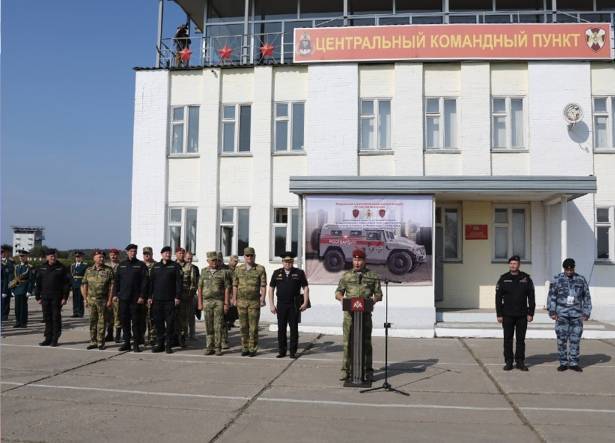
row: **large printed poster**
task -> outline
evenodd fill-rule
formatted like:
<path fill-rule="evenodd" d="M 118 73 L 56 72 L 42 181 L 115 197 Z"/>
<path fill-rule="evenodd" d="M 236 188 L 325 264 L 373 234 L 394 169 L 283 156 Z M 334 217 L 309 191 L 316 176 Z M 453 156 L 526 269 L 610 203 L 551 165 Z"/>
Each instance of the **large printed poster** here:
<path fill-rule="evenodd" d="M 368 268 L 380 275 L 382 280 L 386 279 L 405 284 L 431 284 L 432 276 L 432 196 L 409 195 L 407 196 L 305 196 L 306 258 L 306 272 L 310 284 L 337 284 L 343 273 L 352 267 L 352 251 L 358 247 L 365 251 Z"/>

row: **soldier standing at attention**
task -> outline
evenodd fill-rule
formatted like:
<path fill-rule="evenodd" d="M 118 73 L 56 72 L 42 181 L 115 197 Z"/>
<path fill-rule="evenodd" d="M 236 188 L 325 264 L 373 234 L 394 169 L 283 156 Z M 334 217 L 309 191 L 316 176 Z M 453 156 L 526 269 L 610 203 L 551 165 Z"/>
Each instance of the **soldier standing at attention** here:
<path fill-rule="evenodd" d="M 278 323 L 278 344 L 279 352 L 276 358 L 282 358 L 286 356 L 287 348 L 287 336 L 286 331 L 288 325 L 290 328 L 290 358 L 296 358 L 296 354 L 298 346 L 298 325 L 300 312 L 307 310 L 309 298 L 309 290 L 307 278 L 303 270 L 294 267 L 294 254 L 289 251 L 282 253 L 283 267 L 278 269 L 273 272 L 269 286 L 269 299 L 270 309 L 273 314 L 277 315 Z M 277 306 L 273 303 L 274 291 L 276 292 L 277 300 Z M 301 297 L 301 289 L 304 290 L 303 297 Z M 296 301 L 301 298 L 300 305 Z"/>
<path fill-rule="evenodd" d="M 6 322 L 8 318 L 10 310 L 10 297 L 11 295 L 9 286 L 9 282 L 13 279 L 14 271 L 14 263 L 10 257 L 10 249 L 6 247 L 2 247 L 1 254 L 1 304 L 0 302 L 1 310 L 1 321 Z"/>
<path fill-rule="evenodd" d="M 127 253 L 127 259 L 121 262 L 118 267 L 116 273 L 116 296 L 113 298 L 119 300 L 119 308 L 121 320 L 123 327 L 123 336 L 124 344 L 118 349 L 121 351 L 129 351 L 131 348 L 130 340 L 132 336 L 133 341 L 132 350 L 135 352 L 141 352 L 139 345 L 143 335 L 141 328 L 143 323 L 142 319 L 144 312 L 148 289 L 148 271 L 146 265 L 136 258 L 138 246 L 134 244 L 129 244 L 125 249 Z"/>
<path fill-rule="evenodd" d="M 151 297 L 148 301 L 152 306 L 152 311 L 156 325 L 157 345 L 151 351 L 156 353 L 164 351 L 167 353 L 173 353 L 172 347 L 172 343 L 174 332 L 175 307 L 180 304 L 183 287 L 182 273 L 179 265 L 175 262 L 171 260 L 171 249 L 168 245 L 161 249 L 161 261 L 155 264 L 152 268 L 150 274 L 150 291 Z"/>
<path fill-rule="evenodd" d="M 336 299 L 341 302 L 345 298 L 352 298 L 356 297 L 367 298 L 372 298 L 375 303 L 382 300 L 382 294 L 379 275 L 366 268 L 365 263 L 365 252 L 361 249 L 355 249 L 352 253 L 352 259 L 353 269 L 344 273 L 338 284 L 335 295 Z M 372 317 L 371 312 L 364 312 L 363 325 L 363 342 L 365 373 L 368 379 L 373 379 L 371 332 L 372 332 Z M 349 346 L 350 332 L 352 324 L 352 314 L 349 312 L 344 312 L 343 327 L 343 343 L 344 349 L 342 366 L 340 378 L 341 381 L 347 380 L 350 374 L 349 355 Z"/>
<path fill-rule="evenodd" d="M 529 275 L 519 270 L 520 264 L 520 257 L 516 255 L 509 258 L 508 262 L 510 271 L 500 276 L 496 286 L 496 294 L 495 298 L 497 321 L 502 324 L 504 338 L 503 342 L 505 363 L 504 370 L 508 371 L 513 369 L 513 357 L 518 370 L 529 371 L 525 364 L 525 338 L 527 327 L 527 323 L 533 320 L 535 308 L 535 296 L 534 285 Z M 513 355 L 513 338 L 516 333 L 516 350 Z"/>
<path fill-rule="evenodd" d="M 145 316 L 145 326 L 142 330 L 144 335 L 143 336 L 143 343 L 145 340 L 145 329 L 147 329 L 147 343 L 153 347 L 156 343 L 156 334 L 154 320 L 151 311 L 151 303 L 149 303 L 149 286 L 148 289 L 148 303 L 146 303 Z M 148 274 L 148 280 L 151 274 L 151 270 L 156 263 L 153 258 L 153 249 L 148 246 L 143 248 L 143 261 L 146 266 Z"/>
<path fill-rule="evenodd" d="M 241 340 L 242 350 L 241 355 L 253 357 L 257 355 L 258 341 L 258 326 L 260 315 L 260 307 L 265 306 L 266 280 L 266 272 L 264 267 L 255 263 L 255 249 L 247 246 L 244 250 L 244 263 L 237 266 L 233 279 L 233 302 L 237 307 L 240 324 Z"/>
<path fill-rule="evenodd" d="M 575 272 L 575 262 L 573 258 L 568 258 L 563 261 L 564 272 L 556 275 L 550 285 L 547 307 L 550 317 L 556 321 L 555 326 L 558 348 L 560 366 L 556 369 L 561 372 L 569 369 L 579 372 L 583 372 L 579 364 L 579 358 L 580 342 L 583 331 L 583 322 L 590 318 L 592 308 L 590 292 L 586 279 Z"/>
<path fill-rule="evenodd" d="M 197 308 L 197 303 L 196 284 L 192 296 L 192 301 L 188 318 L 188 324 L 189 336 L 190 340 L 195 340 L 195 312 Z M 188 263 L 192 266 L 192 270 L 196 275 L 195 281 L 198 285 L 200 275 L 200 271 L 196 265 L 192 264 L 193 259 L 193 255 L 191 251 L 186 251 L 185 258 L 186 263 Z"/>
<path fill-rule="evenodd" d="M 237 317 L 231 317 L 230 314 L 231 307 L 229 304 L 229 309 L 225 311 L 222 338 L 222 349 L 229 349 L 230 347 L 228 340 L 228 333 L 230 329 L 233 325 Z M 230 280 L 232 285 L 234 271 L 238 262 L 238 258 L 235 254 L 230 256 L 228 265 L 224 264 L 223 255 L 221 251 L 218 251 L 218 265 L 220 269 L 226 270 L 229 275 Z M 232 286 L 229 293 L 229 298 L 232 298 Z M 234 309 L 236 310 L 236 306 Z"/>
<path fill-rule="evenodd" d="M 108 266 L 104 264 L 104 252 L 100 250 L 95 250 L 93 258 L 95 264 L 87 269 L 82 279 L 81 293 L 85 302 L 89 308 L 90 316 L 90 343 L 87 347 L 87 350 L 97 348 L 101 350 L 105 349 L 105 330 L 106 318 L 108 314 L 108 309 L 112 304 L 112 300 L 114 289 L 114 279 L 113 270 Z"/>
<path fill-rule="evenodd" d="M 68 299 L 70 287 L 70 274 L 64 265 L 56 259 L 56 249 L 48 249 L 45 262 L 37 269 L 35 288 L 35 297 L 38 303 L 42 305 L 43 315 L 45 326 L 44 334 L 45 340 L 39 344 L 42 346 L 58 346 L 58 341 L 61 334 L 61 309 L 66 303 Z"/>
<path fill-rule="evenodd" d="M 198 286 L 198 308 L 204 312 L 207 339 L 205 354 L 210 355 L 214 354 L 218 355 L 222 355 L 222 332 L 225 327 L 224 320 L 224 313 L 228 311 L 229 303 L 229 294 L 231 287 L 230 275 L 226 270 L 220 269 L 217 253 L 215 251 L 207 252 L 207 259 L 208 267 L 202 269 Z"/>
<path fill-rule="evenodd" d="M 180 267 L 182 275 L 182 291 L 180 297 L 180 303 L 176 308 L 176 327 L 178 342 L 181 347 L 185 349 L 188 335 L 189 316 L 192 310 L 192 302 L 198 283 L 197 276 L 192 265 L 184 260 L 186 251 L 183 247 L 176 250 L 176 262 Z"/>
<path fill-rule="evenodd" d="M 119 302 L 113 302 L 111 308 L 109 308 L 108 317 L 107 335 L 106 339 L 110 341 L 114 338 L 113 332 L 115 328 L 115 343 L 121 343 L 121 324 L 119 312 Z M 109 258 L 110 260 L 108 264 L 113 270 L 115 276 L 119 262 L 119 249 L 112 248 L 109 252 Z"/>
<path fill-rule="evenodd" d="M 74 251 L 75 262 L 71 265 L 70 270 L 72 281 L 73 309 L 73 318 L 82 318 L 84 315 L 84 299 L 81 293 L 81 287 L 82 279 L 88 266 L 83 260 L 83 253 L 80 251 Z"/>
<path fill-rule="evenodd" d="M 26 328 L 28 320 L 28 299 L 31 294 L 34 281 L 32 267 L 28 262 L 28 252 L 24 250 L 18 251 L 20 263 L 15 266 L 14 279 L 11 283 L 13 286 L 13 295 L 15 299 L 15 312 L 16 322 L 13 328 Z"/>

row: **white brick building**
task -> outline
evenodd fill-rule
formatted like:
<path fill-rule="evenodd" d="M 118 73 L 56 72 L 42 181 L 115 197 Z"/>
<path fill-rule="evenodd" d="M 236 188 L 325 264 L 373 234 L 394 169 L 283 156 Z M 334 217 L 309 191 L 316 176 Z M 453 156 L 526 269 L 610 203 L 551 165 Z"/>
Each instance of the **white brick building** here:
<path fill-rule="evenodd" d="M 233 64 L 207 59 L 213 39 L 208 32 L 203 40 L 192 37 L 197 66 L 182 70 L 168 67 L 136 69 L 131 242 L 158 250 L 167 243 L 193 249 L 202 266 L 206 250 L 223 250 L 227 254 L 241 252 L 246 241 L 257 250 L 257 262 L 266 266 L 269 275 L 280 264 L 275 255 L 275 230 L 303 256 L 302 197 L 312 193 L 400 193 L 433 195 L 434 206 L 434 262 L 432 284 L 390 289 L 391 319 L 399 334 L 432 336 L 437 308 L 493 308 L 496 277 L 507 270 L 506 258 L 514 252 L 523 256 L 523 269 L 531 274 L 536 285 L 538 306 L 544 305 L 547 280 L 560 270 L 562 257 L 575 257 L 578 272 L 590 279 L 595 318 L 615 320 L 615 66 L 612 61 L 478 61 L 293 64 L 284 63 L 258 64 L 251 58 L 255 47 L 248 45 L 244 58 Z M 340 324 L 339 304 L 334 300 L 334 285 L 313 285 L 311 295 L 313 307 L 304 317 L 303 324 L 336 327 Z M 211 25 L 203 20 L 216 2 L 180 1 L 200 30 Z M 576 103 L 583 109 L 584 119 L 569 130 L 562 115 L 565 105 Z M 463 231 L 466 225 L 488 225 L 488 239 L 467 241 Z M 446 24 L 458 15 L 444 9 L 434 16 Z M 540 17 L 558 16 L 558 11 L 548 9 L 530 12 Z M 413 20 L 413 13 L 398 13 L 390 18 Z M 600 13 L 613 21 L 613 9 Z M 342 20 L 353 20 L 345 9 Z M 195 6 L 206 12 L 197 17 Z M 378 312 L 374 324 L 382 323 Z"/>

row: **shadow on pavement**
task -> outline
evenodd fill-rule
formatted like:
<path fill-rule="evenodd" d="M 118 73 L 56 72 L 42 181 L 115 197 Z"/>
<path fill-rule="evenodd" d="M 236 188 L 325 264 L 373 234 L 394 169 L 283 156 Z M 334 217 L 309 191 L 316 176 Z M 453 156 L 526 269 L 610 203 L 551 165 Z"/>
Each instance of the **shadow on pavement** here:
<path fill-rule="evenodd" d="M 584 367 L 588 367 L 597 364 L 610 362 L 612 360 L 611 356 L 604 354 L 593 354 L 585 355 L 581 354 L 580 359 L 580 365 Z M 533 355 L 526 358 L 526 362 L 528 363 L 528 366 L 535 366 L 539 365 L 543 363 L 548 363 L 559 362 L 559 357 L 558 353 L 551 353 L 547 354 L 543 354 Z"/>

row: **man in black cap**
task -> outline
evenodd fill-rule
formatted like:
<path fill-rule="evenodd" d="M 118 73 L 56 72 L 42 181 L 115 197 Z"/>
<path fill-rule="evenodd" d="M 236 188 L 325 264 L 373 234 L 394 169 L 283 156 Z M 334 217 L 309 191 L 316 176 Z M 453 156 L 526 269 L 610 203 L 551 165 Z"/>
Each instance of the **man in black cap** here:
<path fill-rule="evenodd" d="M 46 257 L 46 262 L 39 267 L 36 274 L 35 297 L 38 303 L 42 305 L 43 315 L 45 326 L 44 334 L 45 340 L 39 344 L 42 346 L 58 346 L 58 341 L 61 334 L 61 307 L 65 305 L 68 298 L 70 287 L 70 274 L 64 265 L 56 259 L 56 249 L 48 249 Z"/>
<path fill-rule="evenodd" d="M 139 345 L 143 337 L 143 332 L 141 328 L 144 326 L 145 305 L 148 295 L 148 271 L 146 265 L 136 257 L 138 247 L 134 244 L 129 244 L 125 249 L 127 253 L 127 259 L 119 263 L 115 274 L 116 282 L 115 286 L 116 290 L 115 301 L 119 301 L 120 322 L 123 329 L 123 336 L 124 344 L 118 349 L 121 351 L 127 351 L 131 349 L 131 335 L 133 340 L 132 349 L 135 352 L 141 352 Z"/>
<path fill-rule="evenodd" d="M 83 253 L 80 251 L 74 251 L 75 262 L 71 264 L 70 271 L 72 282 L 73 310 L 72 318 L 82 318 L 84 315 L 84 303 L 81 291 L 82 280 L 88 267 L 86 263 L 83 260 Z"/>
<path fill-rule="evenodd" d="M 503 341 L 505 365 L 503 369 L 508 371 L 513 369 L 513 358 L 516 363 L 517 370 L 529 371 L 525 364 L 525 336 L 527 328 L 527 323 L 533 320 L 535 309 L 535 296 L 534 285 L 529 275 L 520 270 L 520 257 L 516 255 L 509 258 L 509 272 L 501 275 L 497 283 L 495 298 L 497 321 L 502 324 L 504 337 Z M 516 333 L 516 349 L 513 355 L 513 338 Z"/>
<path fill-rule="evenodd" d="M 281 358 L 286 356 L 287 348 L 287 326 L 290 326 L 290 358 L 296 358 L 296 354 L 298 345 L 298 324 L 301 312 L 307 310 L 309 299 L 309 291 L 308 282 L 304 271 L 293 266 L 295 257 L 292 252 L 288 251 L 281 255 L 283 262 L 283 267 L 278 269 L 273 272 L 269 286 L 268 294 L 270 309 L 272 313 L 277 315 L 278 323 L 278 346 L 279 352 L 276 358 Z M 276 292 L 277 300 L 277 305 L 273 303 L 274 291 Z M 303 297 L 301 294 L 301 289 L 303 289 Z"/>
<path fill-rule="evenodd" d="M 168 353 L 172 353 L 172 341 L 174 333 L 174 326 L 175 306 L 179 305 L 183 286 L 182 274 L 180 266 L 175 262 L 171 260 L 171 249 L 168 245 L 161 249 L 161 261 L 155 264 L 150 271 L 150 297 L 148 301 L 151 305 L 152 312 L 156 326 L 157 344 L 152 350 L 152 352 L 161 352 L 164 350 Z"/>

